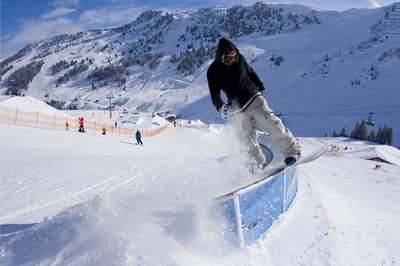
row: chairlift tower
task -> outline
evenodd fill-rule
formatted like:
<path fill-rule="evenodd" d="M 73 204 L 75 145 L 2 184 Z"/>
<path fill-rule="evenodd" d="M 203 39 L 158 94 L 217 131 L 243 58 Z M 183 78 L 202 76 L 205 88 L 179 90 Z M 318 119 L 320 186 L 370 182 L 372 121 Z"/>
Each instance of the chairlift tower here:
<path fill-rule="evenodd" d="M 114 98 L 112 93 L 110 93 L 110 94 L 105 97 L 109 99 L 109 102 L 110 116 L 110 120 L 112 117 L 112 99 Z"/>

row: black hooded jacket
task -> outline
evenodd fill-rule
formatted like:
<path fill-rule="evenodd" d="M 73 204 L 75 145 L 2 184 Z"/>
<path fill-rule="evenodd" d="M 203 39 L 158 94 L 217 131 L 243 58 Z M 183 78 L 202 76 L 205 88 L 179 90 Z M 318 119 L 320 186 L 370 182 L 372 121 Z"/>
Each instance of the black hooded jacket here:
<path fill-rule="evenodd" d="M 228 101 L 228 106 L 234 102 L 236 102 L 242 108 L 256 94 L 260 92 L 264 92 L 265 90 L 264 86 L 258 76 L 248 64 L 243 55 L 240 54 L 238 48 L 233 43 L 223 37 L 219 42 L 215 59 L 208 69 L 207 74 L 208 84 L 213 105 L 214 105 L 218 111 L 219 109 L 224 103 L 221 97 L 221 90 L 226 94 Z M 237 63 L 230 65 L 225 65 L 222 61 L 222 56 L 232 50 L 236 50 L 238 55 L 238 59 Z"/>

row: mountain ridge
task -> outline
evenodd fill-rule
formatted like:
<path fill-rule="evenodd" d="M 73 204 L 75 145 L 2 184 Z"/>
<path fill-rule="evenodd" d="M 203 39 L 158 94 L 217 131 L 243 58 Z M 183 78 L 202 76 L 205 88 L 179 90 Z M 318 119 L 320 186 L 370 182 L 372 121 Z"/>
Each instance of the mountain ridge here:
<path fill-rule="evenodd" d="M 365 118 L 368 113 L 374 113 L 374 118 L 379 118 L 377 126 L 387 124 L 395 129 L 395 143 L 399 143 L 399 126 L 395 125 L 395 117 L 400 111 L 399 93 L 396 84 L 400 84 L 400 40 L 400 3 L 372 10 L 352 9 L 343 12 L 315 10 L 301 5 L 273 5 L 257 3 L 251 6 L 211 7 L 192 11 L 169 14 L 159 11 L 144 11 L 134 22 L 112 29 L 87 31 L 71 35 L 60 35 L 29 45 L 13 56 L 2 62 L 2 94 L 23 89 L 20 83 L 15 83 L 16 72 L 33 62 L 43 63 L 40 69 L 28 83 L 25 79 L 26 94 L 46 101 L 59 109 L 100 109 L 108 107 L 109 101 L 106 96 L 113 93 L 113 103 L 117 108 L 135 111 L 151 111 L 168 110 L 187 118 L 195 119 L 199 118 L 207 122 L 219 122 L 215 109 L 210 103 L 205 73 L 209 64 L 214 58 L 215 45 L 220 37 L 228 37 L 238 44 L 240 50 L 265 83 L 267 88 L 266 98 L 274 110 L 284 114 L 283 119 L 299 135 L 318 134 L 329 134 L 345 125 L 350 130 L 356 121 Z M 313 123 L 313 130 L 305 127 Z"/>

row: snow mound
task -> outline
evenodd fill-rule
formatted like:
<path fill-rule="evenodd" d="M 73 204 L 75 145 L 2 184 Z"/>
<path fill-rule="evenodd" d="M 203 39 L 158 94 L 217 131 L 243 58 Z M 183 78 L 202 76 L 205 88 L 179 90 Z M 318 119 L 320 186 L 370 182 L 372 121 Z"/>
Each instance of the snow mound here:
<path fill-rule="evenodd" d="M 390 164 L 400 166 L 400 150 L 388 145 L 380 145 L 375 143 L 363 141 L 347 138 L 330 138 L 330 144 L 332 151 L 336 151 L 337 153 L 345 156 L 357 158 L 362 159 L 370 160 L 378 158 Z"/>
<path fill-rule="evenodd" d="M 120 123 L 124 125 L 125 127 L 134 128 L 144 128 L 149 126 L 153 128 L 156 128 L 164 126 L 167 122 L 166 120 L 161 117 L 156 115 L 154 116 L 149 113 L 142 113 L 140 114 L 129 114 L 125 115 L 120 119 Z"/>
<path fill-rule="evenodd" d="M 386 162 L 391 163 L 389 164 L 400 166 L 400 151 L 395 148 L 388 146 L 379 146 L 375 147 L 370 147 L 360 151 L 355 152 L 351 155 L 357 156 L 358 158 L 365 159 L 371 159 L 378 158 L 383 160 Z"/>
<path fill-rule="evenodd" d="M 51 115 L 60 116 L 64 117 L 69 115 L 63 112 L 52 107 L 44 102 L 29 96 L 25 96 L 27 97 L 13 97 L 6 100 L 0 103 L 0 106 L 8 107 L 13 108 L 17 108 L 24 111 L 31 112 L 38 112 L 44 114 Z"/>

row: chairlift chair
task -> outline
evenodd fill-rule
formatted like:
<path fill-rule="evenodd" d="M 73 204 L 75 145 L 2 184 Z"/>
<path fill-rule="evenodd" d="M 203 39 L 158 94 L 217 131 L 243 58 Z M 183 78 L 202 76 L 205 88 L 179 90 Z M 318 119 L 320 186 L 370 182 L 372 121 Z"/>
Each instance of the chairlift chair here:
<path fill-rule="evenodd" d="M 375 123 L 372 119 L 372 113 L 373 115 L 372 111 L 370 114 L 369 112 L 369 116 L 367 121 L 365 121 L 366 124 L 372 126 L 376 125 L 375 124 Z"/>

